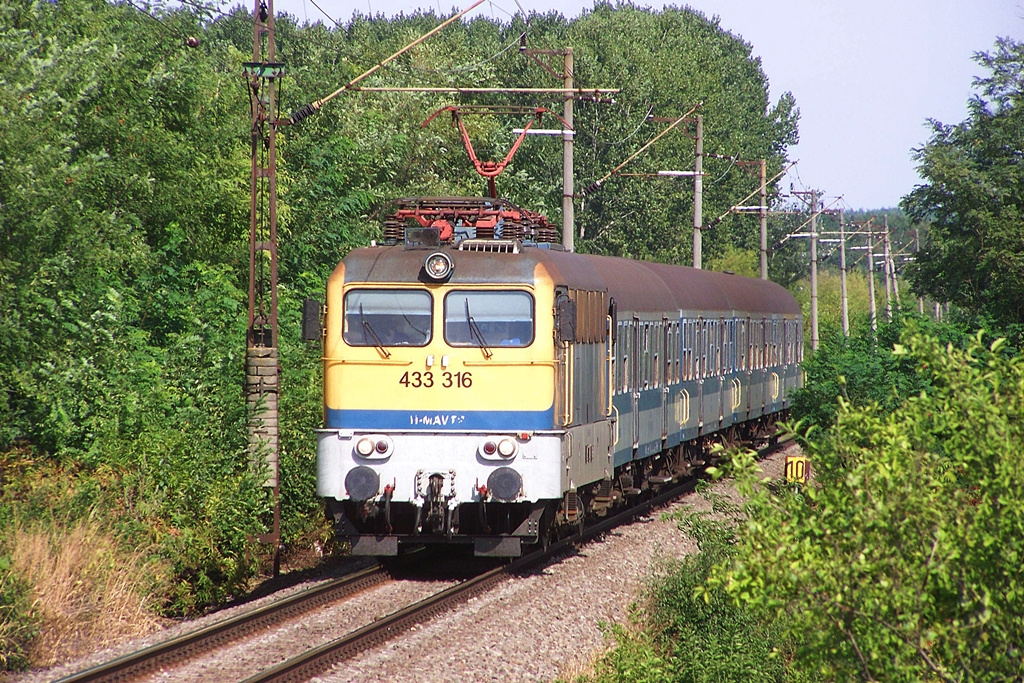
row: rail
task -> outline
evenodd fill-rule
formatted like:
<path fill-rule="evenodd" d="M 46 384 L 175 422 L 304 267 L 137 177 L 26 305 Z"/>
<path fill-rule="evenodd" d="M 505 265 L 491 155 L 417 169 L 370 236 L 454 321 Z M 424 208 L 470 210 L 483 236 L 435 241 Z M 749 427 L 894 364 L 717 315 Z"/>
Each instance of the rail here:
<path fill-rule="evenodd" d="M 431 596 L 424 600 L 397 611 L 345 636 L 323 645 L 248 678 L 242 683 L 299 683 L 318 676 L 331 667 L 371 648 L 382 644 L 415 626 L 449 610 L 505 580 L 511 575 L 524 571 L 569 549 L 603 534 L 623 523 L 648 514 L 654 509 L 669 503 L 681 495 L 692 492 L 698 482 L 695 478 L 664 487 L 651 498 L 616 515 L 604 518 L 574 535 L 551 544 L 501 567 L 491 570 Z M 760 456 L 764 457 L 788 444 L 787 438 L 760 450 Z"/>
<path fill-rule="evenodd" d="M 182 635 L 60 679 L 55 683 L 91 683 L 103 681 L 123 681 L 138 677 L 174 662 L 186 661 L 261 629 L 267 629 L 276 624 L 365 589 L 389 579 L 391 575 L 382 566 L 374 566 L 325 583 L 256 609 Z"/>

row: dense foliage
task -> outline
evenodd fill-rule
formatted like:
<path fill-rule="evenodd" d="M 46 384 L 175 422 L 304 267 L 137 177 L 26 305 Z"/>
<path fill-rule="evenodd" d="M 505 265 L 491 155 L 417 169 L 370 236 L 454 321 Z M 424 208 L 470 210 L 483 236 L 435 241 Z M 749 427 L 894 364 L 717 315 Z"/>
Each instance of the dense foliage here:
<path fill-rule="evenodd" d="M 735 556 L 735 525 L 741 510 L 702 483 L 700 494 L 711 501 L 711 512 L 686 511 L 675 515 L 681 529 L 697 541 L 698 553 L 682 557 L 665 576 L 654 584 L 634 616 L 641 628 L 632 631 L 616 624 L 609 628 L 617 646 L 598 660 L 592 674 L 578 678 L 576 683 L 713 683 L 786 680 L 785 659 L 777 654 L 791 649 L 781 638 L 782 630 L 772 617 L 767 618 L 744 605 L 737 605 L 725 589 L 704 590 L 704 584 L 715 569 Z"/>
<path fill-rule="evenodd" d="M 5 526 L 37 520 L 64 524 L 89 515 L 105 520 L 129 547 L 151 547 L 170 562 L 171 574 L 162 578 L 165 609 L 185 612 L 234 592 L 255 567 L 247 538 L 259 531 L 266 500 L 247 464 L 244 407 L 238 394 L 245 293 L 237 276 L 244 263 L 248 160 L 236 113 L 247 106 L 233 70 L 240 56 L 230 44 L 219 43 L 200 56 L 169 36 L 203 30 L 195 15 L 179 12 L 158 23 L 127 6 L 75 1 L 59 3 L 5 3 L 0 6 L 0 41 L 7 56 L 0 67 L 0 197 L 0 308 L 4 333 L 0 338 L 0 449 L 5 484 L 0 499 L 0 521 Z"/>
<path fill-rule="evenodd" d="M 581 193 L 669 124 L 647 118 L 680 116 L 696 105 L 705 118 L 705 151 L 750 160 L 767 159 L 769 177 L 783 166 L 787 146 L 795 143 L 798 112 L 789 92 L 773 104 L 768 98 L 768 81 L 748 45 L 696 11 L 668 8 L 658 13 L 632 6 L 601 3 L 571 22 L 556 13 L 513 18 L 506 26 L 483 18 L 460 22 L 359 84 L 363 86 L 558 88 L 563 82 L 518 51 L 521 35 L 530 49 L 574 51 L 574 84 L 581 88 L 621 88 L 612 102 L 578 101 L 575 106 L 575 185 Z M 291 181 L 285 195 L 289 219 L 288 267 L 322 277 L 346 248 L 377 235 L 363 217 L 384 209 L 388 199 L 410 195 L 483 194 L 486 182 L 474 174 L 456 129 L 445 115 L 422 127 L 430 115 L 448 104 L 512 105 L 531 109 L 541 106 L 561 115 L 562 102 L 559 94 L 518 94 L 438 95 L 360 92 L 348 95 L 286 132 L 285 152 Z M 614 177 L 576 202 L 578 249 L 690 264 L 693 232 L 678 228 L 692 224 L 692 182 L 685 179 Z M 385 21 L 357 16 L 342 30 L 329 30 L 321 24 L 299 28 L 284 19 L 278 21 L 279 56 L 289 67 L 285 99 L 293 109 L 318 98 L 437 24 L 434 15 L 418 13 Z M 530 135 L 496 185 L 500 194 L 561 224 L 561 141 Z M 706 223 L 758 187 L 756 178 L 729 160 L 707 158 L 704 205 Z M 693 167 L 695 155 L 691 123 L 667 135 L 624 170 L 638 174 Z M 511 131 L 530 120 L 524 115 L 466 116 L 466 126 L 479 159 L 503 159 L 514 141 Z M 731 248 L 756 249 L 757 217 L 730 217 L 704 233 L 705 258 L 714 259 Z M 560 55 L 541 56 L 556 73 L 563 69 Z M 557 120 L 546 114 L 539 125 L 557 128 Z"/>
<path fill-rule="evenodd" d="M 849 339 L 840 335 L 834 323 L 825 326 L 821 348 L 805 362 L 807 385 L 797 396 L 793 412 L 802 418 L 797 435 L 812 464 L 814 479 L 804 488 L 761 481 L 752 453 L 735 453 L 727 464 L 746 499 L 743 516 L 724 522 L 737 541 L 727 554 L 717 554 L 694 592 L 684 585 L 677 605 L 688 606 L 696 595 L 713 608 L 728 594 L 730 609 L 755 623 L 770 624 L 781 680 L 941 681 L 1017 681 L 1024 678 L 1021 543 L 1024 526 L 1024 482 L 1019 446 L 1024 415 L 1024 358 L 1005 341 L 980 331 L 973 337 L 962 332 L 982 325 L 1020 339 L 1020 232 L 1016 224 L 1020 200 L 1020 103 L 1024 46 L 1000 39 L 994 55 L 978 55 L 992 75 L 977 82 L 983 94 L 971 101 L 971 119 L 954 127 L 935 123 L 933 139 L 918 154 L 926 181 L 902 203 L 912 221 L 931 221 L 928 246 L 909 274 L 917 292 L 955 305 L 947 325 L 903 313 L 872 332 L 864 320 Z M 598 665 L 599 680 L 693 680 L 670 653 L 692 642 L 696 661 L 732 660 L 692 633 L 676 632 L 677 640 L 662 640 L 665 620 L 678 613 L 669 603 L 649 614 L 639 635 L 615 631 L 621 646 Z M 912 227 L 898 214 L 889 223 L 900 242 L 908 245 Z M 730 642 L 734 632 L 724 625 L 715 635 Z"/>
<path fill-rule="evenodd" d="M 738 454 L 733 462 L 739 484 L 749 498 L 735 561 L 723 567 L 709 586 L 725 587 L 742 604 L 778 617 L 797 646 L 793 669 L 829 680 L 945 681 L 1018 680 L 1024 672 L 1021 645 L 1024 640 L 1024 579 L 1020 571 L 1020 538 L 1024 528 L 1024 475 L 1017 447 L 1024 435 L 1024 358 L 1001 354 L 1002 339 L 986 347 L 979 336 L 963 351 L 927 335 L 907 333 L 893 355 L 914 364 L 922 390 L 890 411 L 872 403 L 860 407 L 843 400 L 831 439 L 816 439 L 809 430 L 802 434 L 803 445 L 813 462 L 815 482 L 801 490 L 760 488 L 752 456 Z"/>
<path fill-rule="evenodd" d="M 977 316 L 980 322 L 1003 330 L 1013 339 L 1021 334 L 1024 311 L 1024 235 L 1020 228 L 1024 206 L 1024 167 L 1021 163 L 1021 144 L 1024 134 L 1024 44 L 1007 38 L 997 41 L 994 52 L 977 54 L 976 59 L 990 74 L 975 81 L 978 92 L 968 103 L 969 119 L 950 126 L 934 120 L 930 142 L 916 152 L 923 183 L 903 199 L 903 207 L 913 220 L 930 221 L 930 240 L 908 274 L 916 290 L 942 302 L 949 302 Z"/>
<path fill-rule="evenodd" d="M 914 313 L 900 312 L 891 323 L 879 322 L 877 331 L 872 331 L 868 320 L 862 317 L 848 338 L 833 326 L 825 328 L 818 350 L 802 364 L 807 377 L 805 384 L 794 396 L 792 411 L 794 419 L 824 430 L 832 428 L 842 403 L 860 408 L 875 404 L 883 412 L 892 411 L 902 404 L 907 397 L 925 388 L 915 362 L 893 351 L 905 330 L 926 331 L 945 343 L 964 348 L 968 338 L 956 325 L 940 324 Z"/>

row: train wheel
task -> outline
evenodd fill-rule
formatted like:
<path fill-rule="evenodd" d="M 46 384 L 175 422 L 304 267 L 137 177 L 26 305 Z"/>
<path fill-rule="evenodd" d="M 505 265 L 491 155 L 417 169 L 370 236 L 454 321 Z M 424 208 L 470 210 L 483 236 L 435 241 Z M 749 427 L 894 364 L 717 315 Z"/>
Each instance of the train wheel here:
<path fill-rule="evenodd" d="M 557 539 L 557 530 L 554 521 L 555 512 L 549 507 L 542 517 L 539 534 L 538 548 L 546 552 Z"/>

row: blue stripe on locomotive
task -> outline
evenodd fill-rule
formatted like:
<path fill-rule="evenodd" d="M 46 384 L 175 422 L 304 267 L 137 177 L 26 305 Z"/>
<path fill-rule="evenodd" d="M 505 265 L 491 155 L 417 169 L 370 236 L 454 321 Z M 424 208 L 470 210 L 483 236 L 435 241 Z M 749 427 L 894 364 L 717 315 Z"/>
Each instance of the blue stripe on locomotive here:
<path fill-rule="evenodd" d="M 536 411 L 495 411 L 395 410 L 351 410 L 327 409 L 326 428 L 331 429 L 389 430 L 430 430 L 445 429 L 502 431 L 545 430 L 552 429 L 554 424 L 554 406 L 546 410 Z"/>

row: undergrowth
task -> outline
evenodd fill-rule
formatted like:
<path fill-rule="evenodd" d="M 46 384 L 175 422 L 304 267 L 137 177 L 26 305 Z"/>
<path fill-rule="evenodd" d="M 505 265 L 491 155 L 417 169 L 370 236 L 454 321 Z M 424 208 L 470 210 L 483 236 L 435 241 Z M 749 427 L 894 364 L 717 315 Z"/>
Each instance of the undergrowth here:
<path fill-rule="evenodd" d="M 699 552 L 679 559 L 666 576 L 653 582 L 641 605 L 634 609 L 631 628 L 620 625 L 609 626 L 609 634 L 614 646 L 596 662 L 592 672 L 573 679 L 578 683 L 709 683 L 785 680 L 785 648 L 773 623 L 737 604 L 723 591 L 704 592 L 704 581 L 715 566 L 732 561 L 734 553 L 733 520 L 740 511 L 722 497 L 705 490 L 701 493 L 712 501 L 712 512 L 684 512 L 675 516 L 682 530 L 695 539 Z"/>
<path fill-rule="evenodd" d="M 66 530 L 53 525 L 16 528 L 9 532 L 8 546 L 11 572 L 23 581 L 23 600 L 31 599 L 28 623 L 37 627 L 37 633 L 21 647 L 33 665 L 47 666 L 109 646 L 124 639 L 149 633 L 159 628 L 161 622 L 152 609 L 155 596 L 153 590 L 165 574 L 164 567 L 143 549 L 127 552 L 96 521 L 83 520 Z"/>

